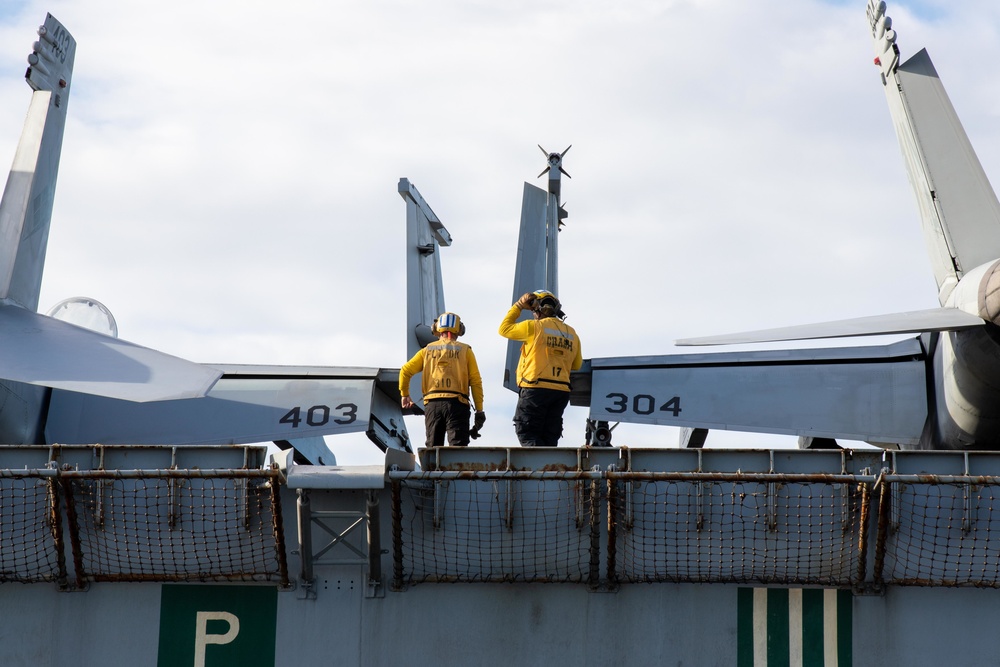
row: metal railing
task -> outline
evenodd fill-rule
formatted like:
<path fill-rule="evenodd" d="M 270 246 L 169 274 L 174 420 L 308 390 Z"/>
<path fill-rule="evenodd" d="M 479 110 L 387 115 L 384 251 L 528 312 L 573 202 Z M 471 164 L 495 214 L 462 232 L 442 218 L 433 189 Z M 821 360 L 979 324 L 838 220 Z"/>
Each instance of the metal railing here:
<path fill-rule="evenodd" d="M 393 588 L 427 582 L 526 582 L 585 583 L 595 588 L 650 582 L 771 584 L 851 588 L 859 592 L 879 592 L 889 585 L 1000 587 L 1000 476 L 890 474 L 887 469 L 878 474 L 579 471 L 468 471 L 389 472 L 392 488 Z"/>
<path fill-rule="evenodd" d="M 65 470 L 55 466 L 40 469 L 0 470 L 0 582 L 56 582 L 64 589 L 84 589 L 89 582 L 192 581 L 276 581 L 285 586 L 289 584 L 279 490 L 281 474 L 277 469 L 239 469 Z"/>

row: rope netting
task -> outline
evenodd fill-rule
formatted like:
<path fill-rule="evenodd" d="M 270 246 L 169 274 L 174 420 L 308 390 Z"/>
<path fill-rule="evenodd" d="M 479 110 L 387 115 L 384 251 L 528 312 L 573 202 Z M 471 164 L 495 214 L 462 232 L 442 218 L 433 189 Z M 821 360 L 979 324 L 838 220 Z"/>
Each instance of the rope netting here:
<path fill-rule="evenodd" d="M 53 486 L 46 479 L 20 477 L 0 479 L 0 582 L 19 582 L 26 583 L 56 581 L 65 577 L 65 565 L 60 561 L 61 549 L 59 543 L 61 532 L 52 511 L 53 505 Z"/>
<path fill-rule="evenodd" d="M 848 586 L 859 577 L 859 534 L 861 499 L 860 484 L 656 481 L 619 484 L 615 511 L 618 567 L 614 575 L 624 582 L 714 582 L 796 584 Z"/>
<path fill-rule="evenodd" d="M 0 582 L 34 582 L 57 581 L 64 587 L 84 587 L 88 581 L 275 581 L 288 584 L 277 477 L 270 471 L 237 470 L 214 476 L 196 470 L 187 475 L 177 471 L 155 472 L 59 471 L 50 469 L 27 471 L 2 470 L 0 476 Z"/>
<path fill-rule="evenodd" d="M 458 480 L 403 483 L 397 486 L 398 496 L 394 501 L 394 518 L 397 548 L 397 585 L 429 581 L 448 582 L 584 582 L 589 576 L 592 550 L 592 527 L 591 482 L 586 481 L 496 480 Z"/>
<path fill-rule="evenodd" d="M 647 582 L 716 582 L 812 585 L 851 587 L 865 580 L 867 569 L 866 524 L 870 486 L 859 482 L 803 481 L 752 481 L 731 473 L 723 480 L 651 479 L 652 475 L 567 473 L 563 480 L 553 473 L 534 473 L 547 479 L 516 478 L 517 473 L 447 474 L 409 473 L 393 483 L 394 587 L 424 582 L 565 582 L 598 585 Z"/>
<path fill-rule="evenodd" d="M 85 480 L 73 482 L 73 498 L 79 519 L 77 523 L 80 557 L 78 570 L 93 581 L 264 581 L 280 579 L 278 545 L 275 538 L 271 491 L 266 479 L 196 478 Z"/>
<path fill-rule="evenodd" d="M 947 484 L 898 483 L 892 483 L 888 501 L 883 508 L 879 544 L 884 546 L 884 567 L 876 573 L 887 584 L 906 585 L 1000 587 L 1000 511 L 994 512 L 1000 499 L 1000 485 L 963 483 Z"/>

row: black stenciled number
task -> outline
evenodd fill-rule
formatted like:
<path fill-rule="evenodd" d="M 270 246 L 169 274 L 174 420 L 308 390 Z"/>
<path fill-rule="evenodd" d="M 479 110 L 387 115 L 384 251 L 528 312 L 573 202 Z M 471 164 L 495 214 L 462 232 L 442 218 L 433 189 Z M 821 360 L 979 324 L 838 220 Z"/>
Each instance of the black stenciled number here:
<path fill-rule="evenodd" d="M 680 404 L 680 396 L 675 396 L 671 398 L 659 408 L 660 411 L 671 412 L 674 417 L 678 417 L 681 411 Z"/>
<path fill-rule="evenodd" d="M 610 398 L 617 397 L 617 400 L 613 404 L 617 409 L 606 408 L 607 411 L 613 413 L 622 413 L 626 411 L 628 406 L 628 396 L 621 393 L 610 393 L 605 397 Z"/>
<path fill-rule="evenodd" d="M 70 37 L 67 31 L 60 25 L 51 37 L 53 37 L 53 41 L 52 45 L 58 56 L 61 64 L 65 64 L 66 55 L 70 41 Z"/>
<path fill-rule="evenodd" d="M 316 427 L 324 426 L 329 422 L 331 409 L 325 405 L 317 405 L 309 408 L 306 412 L 306 422 L 309 426 Z M 334 422 L 340 425 L 349 424 L 357 420 L 358 405 L 351 403 L 343 403 L 333 409 L 341 411 L 340 418 L 335 418 Z M 302 421 L 302 409 L 299 405 L 291 409 L 280 419 L 278 423 L 290 424 L 292 428 L 297 428 Z"/>
<path fill-rule="evenodd" d="M 297 407 L 293 408 L 280 419 L 279 423 L 291 424 L 292 428 L 297 428 L 301 420 L 301 408 Z"/>
<path fill-rule="evenodd" d="M 356 421 L 358 408 L 354 403 L 345 403 L 336 406 L 335 410 L 344 410 L 343 419 L 334 419 L 335 423 L 343 425 Z"/>
<path fill-rule="evenodd" d="M 640 415 L 651 415 L 656 408 L 657 400 L 653 395 L 639 394 L 633 397 L 631 403 L 631 411 Z M 626 412 L 629 408 L 629 396 L 623 393 L 613 392 L 606 395 L 607 399 L 613 399 L 612 406 L 604 408 L 608 413 L 619 414 Z M 669 412 L 675 417 L 679 416 L 681 409 L 679 396 L 673 396 L 658 408 L 659 411 Z"/>
<path fill-rule="evenodd" d="M 635 396 L 633 399 L 633 411 L 638 414 L 647 415 L 652 413 L 655 405 L 655 398 L 649 395 L 641 394 Z"/>
<path fill-rule="evenodd" d="M 308 425 L 316 427 L 325 425 L 329 421 L 330 413 L 329 407 L 324 405 L 312 406 L 308 411 L 306 420 Z M 317 412 L 320 414 L 319 418 L 317 418 Z"/>

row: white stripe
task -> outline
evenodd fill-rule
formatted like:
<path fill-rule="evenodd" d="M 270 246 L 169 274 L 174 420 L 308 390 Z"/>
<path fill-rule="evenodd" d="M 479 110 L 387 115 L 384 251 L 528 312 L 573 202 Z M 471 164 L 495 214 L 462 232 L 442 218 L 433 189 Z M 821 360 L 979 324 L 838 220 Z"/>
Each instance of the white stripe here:
<path fill-rule="evenodd" d="M 789 625 L 788 629 L 789 639 L 789 664 L 794 667 L 802 666 L 804 657 L 803 652 L 802 637 L 803 629 L 802 588 L 789 589 Z"/>
<path fill-rule="evenodd" d="M 545 333 L 558 336 L 572 340 L 574 336 L 567 331 L 560 331 L 562 330 L 547 328 L 543 328 Z"/>
<path fill-rule="evenodd" d="M 838 649 L 837 645 L 838 631 L 838 616 L 837 611 L 838 589 L 824 589 L 823 619 L 824 665 L 828 667 L 838 667 Z"/>
<path fill-rule="evenodd" d="M 767 588 L 754 588 L 753 593 L 753 625 L 754 647 L 754 667 L 766 667 L 767 663 Z"/>

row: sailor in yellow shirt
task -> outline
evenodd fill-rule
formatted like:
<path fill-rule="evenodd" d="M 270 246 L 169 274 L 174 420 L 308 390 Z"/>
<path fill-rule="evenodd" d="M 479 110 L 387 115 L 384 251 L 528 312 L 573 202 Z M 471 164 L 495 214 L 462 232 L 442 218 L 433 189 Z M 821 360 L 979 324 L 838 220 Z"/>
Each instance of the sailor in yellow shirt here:
<path fill-rule="evenodd" d="M 482 380 L 475 356 L 470 346 L 457 340 L 458 336 L 465 334 L 465 326 L 455 313 L 444 313 L 436 321 L 431 329 L 439 338 L 417 352 L 401 369 L 399 379 L 402 409 L 408 409 L 415 406 L 409 395 L 410 378 L 414 375 L 422 372 L 422 389 L 425 411 L 426 447 L 444 446 L 446 432 L 450 446 L 468 446 L 470 438 L 470 392 L 476 409 L 474 433 L 472 437 L 476 437 L 486 418 L 483 408 L 483 395 Z"/>
<path fill-rule="evenodd" d="M 549 291 L 540 290 L 522 295 L 508 311 L 499 327 L 499 333 L 506 338 L 523 342 L 517 370 L 519 397 L 514 419 L 515 431 L 521 446 L 556 446 L 562 434 L 563 413 L 570 399 L 570 372 L 582 367 L 582 353 L 579 338 L 574 329 L 563 321 L 565 315 L 556 296 Z M 524 308 L 531 308 L 535 319 L 516 322 Z"/>

